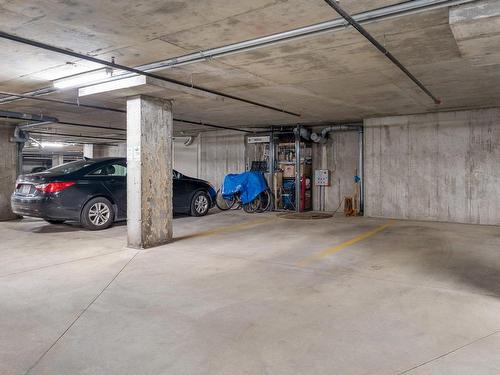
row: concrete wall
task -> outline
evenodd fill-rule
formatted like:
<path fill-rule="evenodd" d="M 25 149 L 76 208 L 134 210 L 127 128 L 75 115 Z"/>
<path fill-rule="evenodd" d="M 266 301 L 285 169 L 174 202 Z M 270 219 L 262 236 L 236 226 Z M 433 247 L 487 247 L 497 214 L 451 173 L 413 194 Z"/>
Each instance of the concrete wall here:
<path fill-rule="evenodd" d="M 175 137 L 173 143 L 173 159 L 173 168 L 179 172 L 183 174 L 188 176 L 198 178 L 198 159 L 199 137 L 196 137 L 191 145 L 185 146 L 184 144 L 188 138 L 182 137 Z"/>
<path fill-rule="evenodd" d="M 175 137 L 173 144 L 173 168 L 186 175 L 192 177 L 201 178 L 210 182 L 215 186 L 220 186 L 225 175 L 229 173 L 237 173 L 245 171 L 245 138 L 243 133 L 227 131 L 210 131 L 212 132 L 201 133 L 196 137 L 191 145 L 187 146 L 184 145 L 186 137 Z M 117 146 L 94 145 L 93 152 L 95 158 L 121 156 L 126 158 L 126 144 L 121 144 Z"/>
<path fill-rule="evenodd" d="M 95 158 L 106 157 L 126 157 L 127 155 L 126 147 L 126 143 L 121 143 L 116 146 L 106 145 L 99 145 L 97 144 L 93 145 L 93 157 Z"/>
<path fill-rule="evenodd" d="M 365 120 L 365 140 L 366 212 L 367 216 L 483 224 L 500 224 L 500 112 L 500 108 L 491 109 L 391 117 Z"/>
<path fill-rule="evenodd" d="M 313 210 L 320 210 L 321 205 L 320 203 L 323 199 L 323 211 L 343 210 L 343 206 L 339 207 L 340 202 L 347 196 L 354 196 L 354 177 L 356 173 L 358 161 L 358 132 L 332 132 L 326 144 L 313 144 L 313 171 L 317 169 L 328 169 L 331 173 L 331 186 L 323 188 L 323 194 L 319 187 L 313 185 Z"/>
<path fill-rule="evenodd" d="M 0 220 L 5 220 L 14 219 L 16 216 L 11 212 L 10 205 L 10 197 L 15 187 L 16 175 L 16 162 L 17 152 L 15 143 L 10 143 L 9 140 L 13 135 L 13 127 L 8 124 L 4 124 L 0 123 L 0 151 L 1 155 L 0 160 Z"/>
<path fill-rule="evenodd" d="M 218 187 L 222 184 L 224 176 L 229 173 L 240 173 L 245 171 L 246 164 L 245 155 L 245 137 L 243 133 L 226 131 L 216 131 L 212 132 L 200 133 L 199 140 L 198 177 L 206 180 Z"/>
<path fill-rule="evenodd" d="M 262 145 L 245 145 L 245 135 L 241 133 L 222 131 L 213 131 L 200 134 L 192 145 L 187 147 L 182 145 L 182 139 L 174 144 L 174 165 L 176 169 L 183 173 L 192 167 L 196 154 L 198 172 L 197 177 L 207 180 L 217 187 L 222 184 L 224 176 L 229 173 L 240 173 L 246 170 L 251 160 L 261 160 L 263 151 Z M 325 168 L 332 171 L 332 186 L 325 188 L 324 198 L 325 202 L 324 209 L 328 211 L 335 210 L 345 195 L 353 196 L 353 177 L 356 172 L 358 157 L 358 143 L 357 132 L 349 132 L 347 133 L 333 133 L 327 143 L 323 146 L 314 145 L 313 150 L 314 169 Z M 316 188 L 313 189 L 313 201 L 314 209 L 319 209 L 319 201 L 320 197 Z"/>

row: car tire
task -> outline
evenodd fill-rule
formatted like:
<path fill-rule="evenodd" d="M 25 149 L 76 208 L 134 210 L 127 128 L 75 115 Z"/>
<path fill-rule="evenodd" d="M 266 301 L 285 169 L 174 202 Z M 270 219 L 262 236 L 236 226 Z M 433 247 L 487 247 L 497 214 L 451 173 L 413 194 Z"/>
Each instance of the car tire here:
<path fill-rule="evenodd" d="M 204 191 L 197 191 L 194 195 L 191 201 L 190 212 L 191 216 L 197 216 L 195 217 L 205 216 L 208 212 L 210 208 L 210 198 L 208 194 Z"/>
<path fill-rule="evenodd" d="M 65 220 L 57 220 L 47 219 L 43 219 L 47 222 L 51 224 L 61 224 L 65 222 Z"/>
<path fill-rule="evenodd" d="M 103 197 L 98 197 L 92 199 L 87 202 L 82 210 L 81 217 L 81 224 L 86 228 L 90 230 L 101 230 L 109 228 L 113 224 L 115 215 L 113 206 L 111 202 L 107 199 Z"/>

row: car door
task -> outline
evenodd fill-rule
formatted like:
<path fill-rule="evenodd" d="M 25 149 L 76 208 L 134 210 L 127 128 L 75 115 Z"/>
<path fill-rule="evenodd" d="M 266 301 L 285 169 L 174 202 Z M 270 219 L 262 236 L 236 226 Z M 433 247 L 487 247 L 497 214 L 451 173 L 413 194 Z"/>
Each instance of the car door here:
<path fill-rule="evenodd" d="M 99 168 L 91 172 L 88 176 L 100 180 L 110 194 L 112 198 L 117 206 L 117 214 L 119 219 L 125 219 L 127 214 L 127 190 L 126 183 L 127 167 L 125 161 L 114 161 L 99 167 Z"/>
<path fill-rule="evenodd" d="M 189 210 L 189 203 L 187 202 L 189 199 L 190 191 L 188 186 L 186 186 L 186 182 L 183 178 L 183 175 L 179 173 L 174 170 L 173 173 L 173 208 L 174 212 L 185 212 Z"/>

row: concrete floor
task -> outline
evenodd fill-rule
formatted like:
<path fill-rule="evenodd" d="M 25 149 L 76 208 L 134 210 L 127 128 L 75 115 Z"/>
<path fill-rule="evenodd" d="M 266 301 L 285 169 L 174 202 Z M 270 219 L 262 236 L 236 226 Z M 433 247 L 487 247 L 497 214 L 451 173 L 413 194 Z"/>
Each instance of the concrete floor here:
<path fill-rule="evenodd" d="M 226 212 L 199 218 L 182 217 L 174 220 L 175 243 L 144 252 L 125 248 L 125 225 L 119 225 L 102 232 L 89 232 L 70 225 L 52 226 L 35 219 L 0 223 L 0 374 L 273 374 L 419 374 L 499 374 L 500 368 L 500 227 L 402 221 L 390 222 L 381 219 L 345 218 L 305 221 L 279 219 L 273 214 L 248 215 L 241 212 Z"/>

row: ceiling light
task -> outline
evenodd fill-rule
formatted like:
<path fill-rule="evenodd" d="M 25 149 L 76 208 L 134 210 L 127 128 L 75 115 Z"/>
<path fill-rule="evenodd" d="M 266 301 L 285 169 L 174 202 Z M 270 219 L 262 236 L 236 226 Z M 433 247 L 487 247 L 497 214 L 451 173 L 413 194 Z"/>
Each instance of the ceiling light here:
<path fill-rule="evenodd" d="M 40 144 L 42 148 L 61 148 L 65 146 L 65 144 L 60 142 L 41 142 Z"/>
<path fill-rule="evenodd" d="M 55 88 L 62 89 L 74 87 L 80 87 L 89 84 L 97 82 L 97 81 L 111 77 L 113 74 L 113 70 L 110 68 L 102 68 L 104 69 L 99 69 L 58 79 L 52 82 Z"/>

